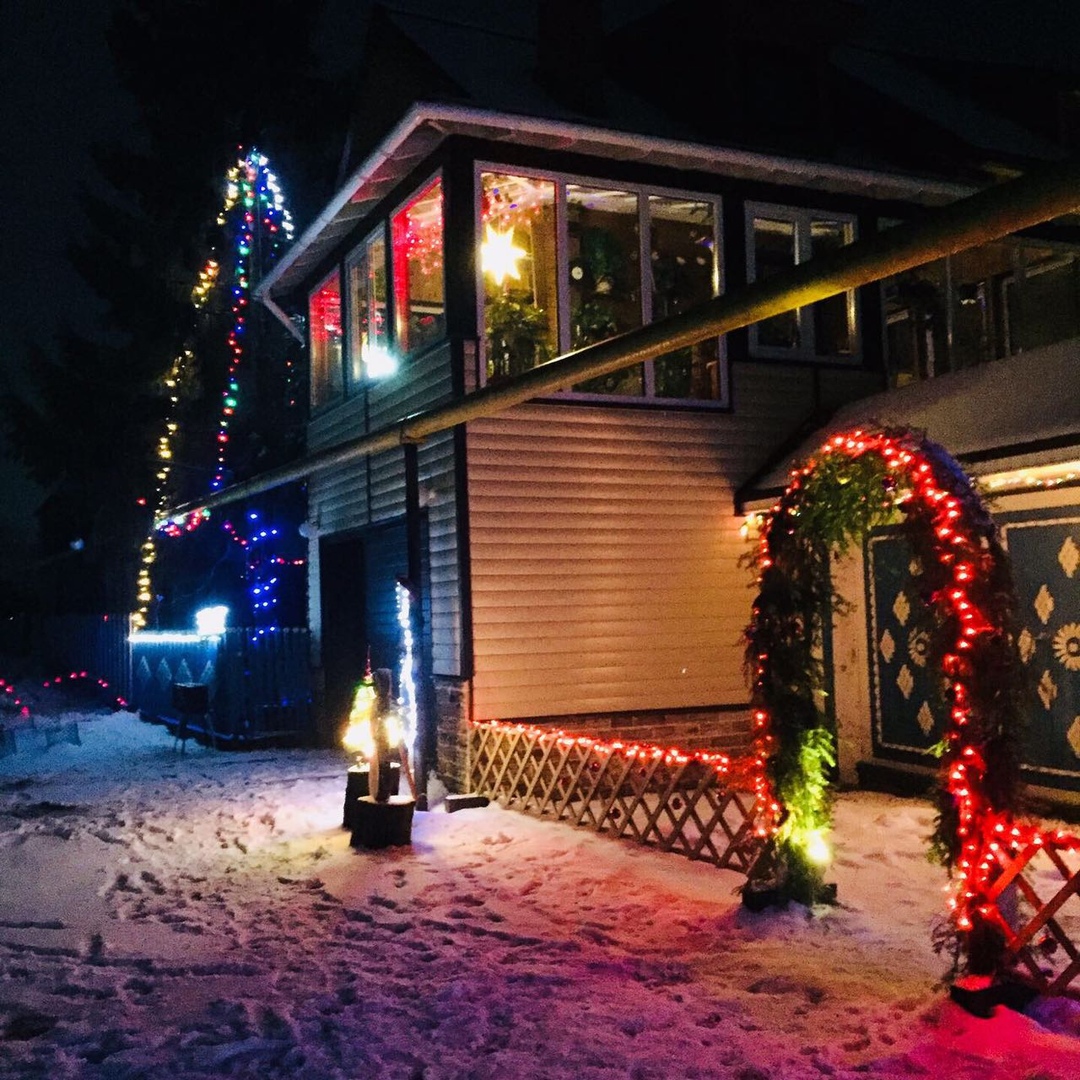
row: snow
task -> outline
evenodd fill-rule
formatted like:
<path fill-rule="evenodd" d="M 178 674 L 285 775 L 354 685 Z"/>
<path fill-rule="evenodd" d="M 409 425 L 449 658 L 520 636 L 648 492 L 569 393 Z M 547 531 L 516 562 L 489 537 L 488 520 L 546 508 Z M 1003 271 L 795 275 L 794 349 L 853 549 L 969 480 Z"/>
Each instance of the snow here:
<path fill-rule="evenodd" d="M 785 1080 L 819 1076 L 1063 1080 L 1080 1075 L 1080 1006 L 1066 998 L 1037 1001 L 1025 1015 L 999 1007 L 988 1021 L 972 1017 L 949 1000 L 942 982 L 948 960 L 934 953 L 930 937 L 941 912 L 944 874 L 924 857 L 933 814 L 928 803 L 867 793 L 846 793 L 838 800 L 835 842 L 839 907 L 749 913 L 738 904 L 739 875 L 493 806 L 447 814 L 441 804 L 416 815 L 412 847 L 365 853 L 351 849 L 341 823 L 347 757 L 330 751 L 215 752 L 191 743 L 180 754 L 166 732 L 127 713 L 53 716 L 53 732 L 77 734 L 81 744 L 45 738 L 46 719 L 16 731 L 18 752 L 0 760 L 0 1078 L 246 1077 L 602 1080 L 680 1077 Z"/>

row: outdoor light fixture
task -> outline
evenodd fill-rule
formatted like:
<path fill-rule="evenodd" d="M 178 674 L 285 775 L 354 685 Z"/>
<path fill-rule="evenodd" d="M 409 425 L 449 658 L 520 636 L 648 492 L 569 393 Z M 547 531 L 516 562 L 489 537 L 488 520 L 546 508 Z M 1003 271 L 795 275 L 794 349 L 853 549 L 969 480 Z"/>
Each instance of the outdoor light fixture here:
<path fill-rule="evenodd" d="M 384 346 L 379 344 L 365 343 L 361 349 L 361 358 L 365 367 L 368 377 L 375 379 L 388 377 L 396 373 L 398 365 L 396 356 Z"/>
<path fill-rule="evenodd" d="M 149 644 L 179 644 L 219 639 L 225 632 L 229 608 L 223 604 L 200 609 L 195 616 L 195 630 L 176 630 L 152 631 L 137 628 L 129 636 L 129 642 Z"/>
<path fill-rule="evenodd" d="M 204 608 L 197 611 L 195 615 L 196 633 L 200 636 L 219 636 L 225 632 L 229 607 L 222 605 L 217 605 Z"/>

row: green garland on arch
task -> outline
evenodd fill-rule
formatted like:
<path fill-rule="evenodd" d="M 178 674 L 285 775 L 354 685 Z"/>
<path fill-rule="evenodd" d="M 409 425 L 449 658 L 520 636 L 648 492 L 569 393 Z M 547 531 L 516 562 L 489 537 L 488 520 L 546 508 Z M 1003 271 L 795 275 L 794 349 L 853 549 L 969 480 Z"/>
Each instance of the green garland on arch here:
<path fill-rule="evenodd" d="M 831 782 L 837 736 L 824 705 L 825 679 L 821 655 L 825 617 L 845 606 L 833 587 L 829 563 L 882 524 L 899 523 L 924 569 L 922 582 L 932 615 L 929 662 L 942 672 L 942 699 L 950 718 L 944 744 L 933 851 L 953 870 L 984 817 L 1013 810 L 1018 785 L 1021 678 L 1012 629 L 1015 599 L 1010 570 L 993 521 L 969 479 L 943 448 L 907 428 L 835 435 L 814 458 L 793 472 L 790 484 L 767 518 L 757 554 L 758 589 L 747 634 L 746 663 L 752 687 L 756 753 L 779 810 L 771 859 L 758 864 L 779 875 L 783 894 L 809 903 L 829 898 L 823 877 L 828 859 L 824 839 L 832 824 Z M 954 905 L 960 929 L 970 929 L 972 905 L 961 869 Z"/>

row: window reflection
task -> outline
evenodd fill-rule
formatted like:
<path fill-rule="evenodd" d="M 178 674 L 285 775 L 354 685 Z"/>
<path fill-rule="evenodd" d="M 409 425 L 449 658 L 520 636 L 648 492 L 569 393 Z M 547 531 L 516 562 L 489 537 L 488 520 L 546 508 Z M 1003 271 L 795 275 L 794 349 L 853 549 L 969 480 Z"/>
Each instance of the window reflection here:
<path fill-rule="evenodd" d="M 436 179 L 393 217 L 391 224 L 395 313 L 395 340 L 398 351 L 403 354 L 418 351 L 438 342 L 445 336 L 445 306 L 443 264 L 443 204 L 441 179 Z"/>
<path fill-rule="evenodd" d="M 318 407 L 342 395 L 343 389 L 342 350 L 341 286 L 339 273 L 335 270 L 309 297 L 309 327 L 312 407 Z"/>
<path fill-rule="evenodd" d="M 794 222 L 755 217 L 753 221 L 753 243 L 755 276 L 756 280 L 763 280 L 796 266 L 796 235 Z M 797 311 L 792 310 L 766 319 L 757 324 L 758 344 L 765 347 L 795 349 L 799 348 L 800 340 Z"/>
<path fill-rule="evenodd" d="M 365 376 L 378 377 L 380 361 L 388 355 L 386 256 L 385 238 L 380 234 L 368 240 L 352 258 L 347 266 L 349 327 L 349 378 L 351 386 L 359 385 Z"/>
<path fill-rule="evenodd" d="M 854 321 L 851 309 L 853 294 L 848 291 L 817 302 L 812 307 L 815 355 L 821 356 L 845 357 L 854 353 Z M 820 257 L 836 252 L 852 240 L 850 225 L 840 221 L 812 220 L 810 226 L 812 257 Z"/>
<path fill-rule="evenodd" d="M 522 373 L 557 354 L 557 284 L 555 182 L 497 173 L 483 173 L 481 179 L 481 263 L 484 293 L 484 326 L 488 380 L 496 380 Z"/>
<path fill-rule="evenodd" d="M 715 227 L 713 203 L 649 195 L 650 251 L 649 275 L 651 284 L 652 319 L 656 320 L 682 313 L 711 298 L 716 292 Z M 655 396 L 669 398 L 715 398 L 718 393 L 718 339 L 714 337 L 654 360 Z"/>
<path fill-rule="evenodd" d="M 641 278 L 638 196 L 631 192 L 567 185 L 567 204 L 571 349 L 578 349 L 640 326 L 642 322 L 640 282 Z M 642 367 L 636 366 L 590 380 L 575 387 L 582 392 L 641 395 L 644 389 Z"/>

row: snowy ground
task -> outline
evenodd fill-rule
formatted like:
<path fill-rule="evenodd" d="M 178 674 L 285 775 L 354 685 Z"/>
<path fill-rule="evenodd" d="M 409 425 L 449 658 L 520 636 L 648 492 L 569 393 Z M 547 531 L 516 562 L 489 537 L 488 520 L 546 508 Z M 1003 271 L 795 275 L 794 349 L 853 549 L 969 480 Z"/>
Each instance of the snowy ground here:
<path fill-rule="evenodd" d="M 1000 1009 L 991 1020 L 976 1020 L 948 1001 L 939 982 L 947 963 L 930 948 L 931 927 L 940 914 L 944 876 L 922 854 L 932 815 L 927 804 L 862 793 L 840 798 L 836 842 L 840 907 L 751 915 L 738 904 L 739 876 L 493 807 L 446 814 L 440 806 L 416 817 L 413 848 L 371 853 L 354 852 L 340 826 L 347 760 L 332 752 L 217 753 L 192 745 L 180 756 L 165 731 L 123 714 L 76 717 L 81 744 L 47 744 L 42 730 L 20 732 L 18 753 L 0 759 L 0 1078 L 289 1077 L 451 1080 L 455 1078 L 713 1078 L 780 1080 L 825 1076 L 1069 1080 L 1080 1075 L 1080 1010 L 1068 1001 L 1039 1002 L 1030 1017 Z"/>

